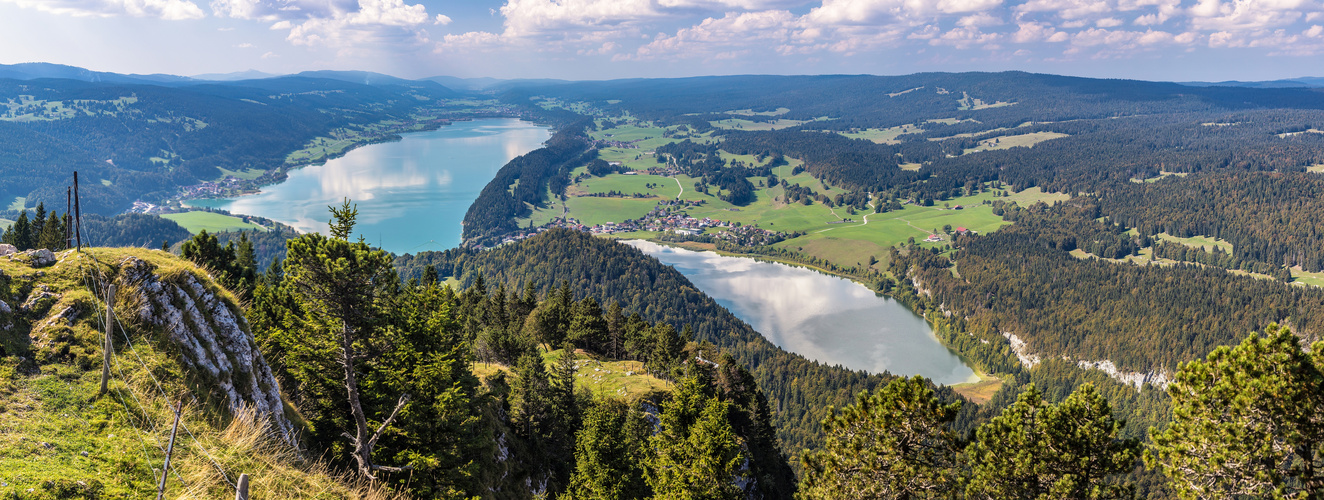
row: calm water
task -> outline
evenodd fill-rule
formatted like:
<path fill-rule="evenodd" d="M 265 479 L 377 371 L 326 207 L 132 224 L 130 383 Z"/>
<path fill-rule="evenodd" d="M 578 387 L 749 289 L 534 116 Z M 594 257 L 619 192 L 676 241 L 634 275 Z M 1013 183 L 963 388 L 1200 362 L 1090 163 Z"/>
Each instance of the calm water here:
<path fill-rule="evenodd" d="M 892 299 L 880 296 L 863 286 L 848 280 L 805 269 L 747 258 L 722 256 L 712 252 L 697 252 L 636 240 L 626 242 L 680 271 L 696 286 L 753 327 L 776 345 L 815 360 L 876 373 L 885 370 L 898 375 L 922 375 L 942 384 L 952 384 L 976 380 L 972 370 L 937 340 L 926 321 Z"/>
<path fill-rule="evenodd" d="M 461 222 L 466 211 L 482 189 L 509 160 L 540 147 L 550 136 L 548 129 L 515 119 L 486 119 L 451 124 L 434 131 L 406 134 L 401 141 L 360 147 L 321 166 L 310 166 L 290 172 L 288 180 L 281 184 L 265 187 L 260 194 L 230 199 L 193 200 L 189 204 L 224 209 L 233 213 L 266 217 L 292 226 L 301 231 L 327 232 L 330 215 L 326 206 L 339 203 L 346 197 L 357 203 L 359 212 L 355 230 L 371 244 L 398 254 L 432 250 L 444 250 L 458 246 L 461 240 Z"/>

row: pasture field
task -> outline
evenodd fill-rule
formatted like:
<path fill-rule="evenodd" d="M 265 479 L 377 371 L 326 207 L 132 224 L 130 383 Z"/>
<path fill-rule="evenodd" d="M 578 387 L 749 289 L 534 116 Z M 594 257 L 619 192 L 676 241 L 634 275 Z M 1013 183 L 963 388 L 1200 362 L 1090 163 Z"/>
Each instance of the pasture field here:
<path fill-rule="evenodd" d="M 1312 165 L 1307 167 L 1308 172 L 1320 173 L 1324 173 L 1324 164 L 1318 164 L 1316 165 Z"/>
<path fill-rule="evenodd" d="M 1179 243 L 1194 248 L 1201 248 L 1206 251 L 1212 252 L 1215 247 L 1220 248 L 1225 252 L 1229 253 L 1233 251 L 1234 247 L 1231 243 L 1224 240 L 1203 236 L 1197 236 L 1186 238 L 1177 237 L 1161 232 L 1158 236 L 1161 240 Z"/>
<path fill-rule="evenodd" d="M 1002 379 L 974 370 L 979 379 L 979 381 L 956 384 L 951 386 L 954 391 L 978 405 L 986 404 L 998 390 L 1002 387 L 1003 383 Z"/>
<path fill-rule="evenodd" d="M 849 138 L 867 140 L 881 144 L 897 144 L 901 141 L 896 140 L 897 137 L 903 134 L 922 132 L 920 129 L 911 125 L 901 125 L 903 126 L 892 127 L 884 129 L 865 129 L 854 132 L 839 132 L 839 134 Z"/>
<path fill-rule="evenodd" d="M 565 205 L 569 212 L 569 216 L 577 219 L 582 223 L 590 226 L 610 222 L 617 222 L 642 217 L 654 208 L 660 199 L 654 198 L 616 198 L 594 197 L 568 197 Z"/>
<path fill-rule="evenodd" d="M 668 383 L 651 375 L 639 372 L 642 368 L 640 362 L 623 360 L 597 359 L 580 351 L 576 351 L 576 387 L 590 391 L 595 395 L 623 397 L 629 399 L 668 389 Z M 481 379 L 499 372 L 510 373 L 510 367 L 502 364 L 478 361 L 473 364 L 475 375 Z M 550 368 L 558 362 L 564 354 L 563 348 L 542 353 L 544 364 Z"/>
<path fill-rule="evenodd" d="M 960 106 L 958 109 L 965 110 L 979 110 L 1000 107 L 1009 106 L 1015 104 L 1014 102 L 1008 102 L 998 101 L 991 103 L 972 97 L 967 92 L 962 92 L 963 98 L 959 100 Z"/>
<path fill-rule="evenodd" d="M 749 116 L 779 116 L 787 113 L 791 110 L 788 108 L 780 107 L 773 111 L 756 112 L 751 109 L 734 110 L 724 112 L 727 114 Z"/>
<path fill-rule="evenodd" d="M 1298 283 L 1309 286 L 1324 287 L 1324 272 L 1307 272 L 1302 270 L 1299 265 L 1290 269 L 1291 274 L 1293 278 L 1293 283 Z"/>
<path fill-rule="evenodd" d="M 645 194 L 667 199 L 675 199 L 681 189 L 676 179 L 661 176 L 639 174 L 641 175 L 609 175 L 605 177 L 590 177 L 568 189 L 582 193 L 604 193 L 615 191 L 623 193 L 627 196 L 637 193 Z M 650 183 L 654 187 L 649 187 Z"/>
<path fill-rule="evenodd" d="M 1015 147 L 1032 147 L 1038 143 L 1049 140 L 1069 136 L 1066 134 L 1051 132 L 1035 132 L 1033 133 L 999 137 L 981 140 L 975 148 L 966 149 L 963 154 L 968 154 L 983 151 L 1009 149 Z"/>
<path fill-rule="evenodd" d="M 183 213 L 163 214 L 162 217 L 173 221 L 195 235 L 203 229 L 213 233 L 223 231 L 233 231 L 254 229 L 266 231 L 265 227 L 249 222 L 245 222 L 241 218 L 217 213 L 202 211 L 192 211 Z"/>
<path fill-rule="evenodd" d="M 776 130 L 790 127 L 802 124 L 807 122 L 797 120 L 781 119 L 770 121 L 753 121 L 745 119 L 733 118 L 714 121 L 710 122 L 714 127 L 722 129 L 727 129 L 753 131 L 761 131 Z"/>
<path fill-rule="evenodd" d="M 644 171 L 650 168 L 661 166 L 663 164 L 658 163 L 654 154 L 650 154 L 653 148 L 647 150 L 626 148 L 609 147 L 599 149 L 599 158 L 605 161 L 612 162 L 619 162 L 626 168 L 638 171 Z"/>
<path fill-rule="evenodd" d="M 660 138 L 667 129 L 662 127 L 656 127 L 649 125 L 631 124 L 603 130 L 594 131 L 589 134 L 592 138 L 602 140 L 609 140 L 625 142 L 655 138 Z"/>
<path fill-rule="evenodd" d="M 1141 179 L 1132 178 L 1130 182 L 1139 183 L 1152 183 L 1171 176 L 1184 177 L 1190 174 L 1189 173 L 1181 172 L 1175 172 L 1161 171 L 1159 175 L 1153 178 Z"/>
<path fill-rule="evenodd" d="M 964 208 L 960 210 L 908 205 L 902 210 L 879 214 L 862 214 L 851 218 L 858 222 L 827 225 L 823 224 L 801 237 L 781 242 L 774 246 L 797 250 L 841 265 L 866 264 L 870 255 L 884 261 L 887 248 L 908 242 L 912 236 L 922 247 L 936 246 L 950 243 L 950 237 L 941 231 L 943 226 L 964 227 L 982 234 L 994 231 L 1010 223 L 993 214 L 991 206 L 978 204 L 983 194 L 975 196 L 958 198 L 949 201 L 953 207 L 960 203 Z M 943 241 L 935 243 L 923 242 L 932 233 L 943 237 Z M 886 263 L 881 261 L 877 268 L 883 269 Z"/>
<path fill-rule="evenodd" d="M 793 170 L 794 165 L 787 165 L 774 170 L 774 174 L 776 174 L 784 181 L 789 184 L 810 188 L 817 193 L 823 194 L 831 198 L 838 194 L 844 194 L 849 191 L 838 187 L 828 187 L 819 180 L 807 172 L 802 172 L 794 176 L 785 177 L 780 174 L 783 172 L 788 173 Z"/>
<path fill-rule="evenodd" d="M 236 171 L 218 167 L 221 173 L 220 179 L 223 179 L 228 176 L 247 180 L 254 180 L 266 173 L 268 171 L 261 169 L 251 168 L 240 171 Z"/>
<path fill-rule="evenodd" d="M 323 137 L 316 138 L 302 148 L 287 155 L 286 164 L 292 164 L 325 160 L 332 157 L 343 154 L 361 141 L 356 134 L 352 136 L 339 138 Z"/>

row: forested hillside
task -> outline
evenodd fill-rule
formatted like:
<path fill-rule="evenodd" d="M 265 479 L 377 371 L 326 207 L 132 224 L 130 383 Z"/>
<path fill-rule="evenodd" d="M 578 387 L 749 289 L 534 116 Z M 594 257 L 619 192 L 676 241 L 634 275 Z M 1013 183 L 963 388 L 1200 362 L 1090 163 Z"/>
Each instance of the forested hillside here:
<path fill-rule="evenodd" d="M 604 302 L 618 302 L 624 310 L 639 313 L 645 321 L 670 324 L 679 329 L 692 326 L 695 340 L 712 343 L 749 368 L 774 405 L 773 421 L 787 450 L 796 450 L 821 443 L 819 408 L 849 403 L 857 392 L 873 389 L 893 378 L 888 374 L 873 375 L 818 363 L 778 348 L 695 287 L 675 269 L 665 265 L 630 246 L 572 231 L 554 230 L 514 244 L 487 251 L 455 250 L 402 256 L 395 260 L 403 278 L 424 278 L 428 269 L 432 269 L 441 277 L 454 277 L 466 286 L 483 276 L 489 283 L 498 283 L 511 291 L 531 287 L 543 294 L 565 282 L 576 297 L 593 296 Z M 965 428 L 972 422 L 974 407 L 968 405 L 957 422 Z M 959 398 L 948 388 L 938 390 L 941 397 L 952 402 Z"/>
<path fill-rule="evenodd" d="M 596 157 L 583 131 L 589 123 L 584 119 L 564 127 L 549 139 L 544 147 L 511 160 L 498 171 L 494 179 L 487 184 L 465 214 L 463 236 L 465 240 L 483 244 L 492 244 L 500 241 L 500 237 L 517 230 L 515 218 L 527 216 L 531 207 L 545 204 L 551 196 L 557 196 L 569 182 L 570 171 L 585 165 Z"/>
<path fill-rule="evenodd" d="M 66 181 L 76 169 L 89 181 L 82 186 L 83 212 L 110 215 L 123 211 L 136 199 L 158 202 L 174 195 L 179 187 L 222 178 L 223 172 L 274 171 L 286 165 L 288 156 L 319 137 L 366 141 L 390 139 L 395 131 L 434 125 L 457 110 L 445 108 L 445 100 L 458 94 L 432 82 L 386 82 L 376 85 L 298 76 L 224 83 L 198 82 L 168 87 L 132 79 L 111 83 L 64 79 L 0 80 L 0 195 L 27 198 L 27 204 L 63 202 Z"/>

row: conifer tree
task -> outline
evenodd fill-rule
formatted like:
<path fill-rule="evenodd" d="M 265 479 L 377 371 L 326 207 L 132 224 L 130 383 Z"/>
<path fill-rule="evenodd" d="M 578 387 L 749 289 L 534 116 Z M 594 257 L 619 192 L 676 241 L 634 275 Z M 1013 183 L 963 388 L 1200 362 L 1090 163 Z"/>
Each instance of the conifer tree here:
<path fill-rule="evenodd" d="M 608 324 L 597 301 L 592 297 L 586 297 L 574 305 L 567 334 L 567 340 L 578 347 L 596 352 L 605 352 L 604 348 L 608 343 Z"/>
<path fill-rule="evenodd" d="M 575 471 L 570 480 L 569 496 L 577 500 L 601 499 L 606 500 L 648 499 L 652 494 L 644 477 L 644 467 L 651 449 L 648 441 L 652 429 L 640 410 L 617 398 L 606 397 L 595 400 L 584 416 L 583 426 L 576 439 Z"/>
<path fill-rule="evenodd" d="M 1120 476 L 1132 470 L 1139 456 L 1138 444 L 1132 440 L 1118 439 L 1123 424 L 1112 419 L 1110 406 L 1089 383 L 1079 388 L 1060 405 L 1049 404 L 1031 384 L 1013 405 L 977 430 L 977 439 L 965 451 L 972 475 L 966 491 L 969 498 L 1008 499 L 1044 499 L 1069 498 L 1095 499 L 1130 498 L 1130 490 Z"/>
<path fill-rule="evenodd" d="M 741 450 L 740 441 L 728 421 L 729 403 L 721 401 L 709 393 L 711 386 L 692 375 L 680 381 L 670 400 L 663 404 L 660 430 L 650 439 L 656 454 L 651 457 L 647 480 L 657 498 L 704 499 L 740 499 L 743 493 L 734 482 L 743 476 L 740 466 L 745 457 Z"/>
<path fill-rule="evenodd" d="M 926 379 L 916 376 L 897 379 L 873 393 L 861 392 L 854 403 L 838 411 L 830 409 L 822 425 L 827 436 L 822 449 L 804 454 L 802 460 L 804 475 L 801 492 L 806 499 L 828 499 L 945 498 L 956 490 L 957 457 L 961 444 L 950 426 L 960 407 L 960 403 L 941 404 Z"/>
<path fill-rule="evenodd" d="M 1221 497 L 1318 498 L 1324 495 L 1324 372 L 1324 343 L 1315 343 L 1310 354 L 1304 352 L 1296 335 L 1275 324 L 1266 328 L 1263 335 L 1252 333 L 1237 346 L 1216 348 L 1204 361 L 1193 361 L 1182 366 L 1167 390 L 1172 399 L 1173 421 L 1164 431 L 1151 430 L 1153 448 L 1145 454 L 1147 465 L 1168 475 L 1182 499 Z"/>
<path fill-rule="evenodd" d="M 31 224 L 25 209 L 5 232 L 2 238 L 0 236 L 0 242 L 6 243 L 15 246 L 17 250 L 22 251 L 32 249 L 32 239 Z"/>
<path fill-rule="evenodd" d="M 49 249 L 53 251 L 58 251 L 66 248 L 65 232 L 63 220 L 54 212 L 50 212 L 37 238 L 37 242 L 36 247 Z"/>
<path fill-rule="evenodd" d="M 344 207 L 349 213 L 341 213 L 332 208 L 337 217 L 332 221 L 331 233 L 337 237 L 328 238 L 314 232 L 289 241 L 285 271 L 304 308 L 318 327 L 319 333 L 330 338 L 328 343 L 335 346 L 334 355 L 343 372 L 343 382 L 354 430 L 343 434 L 352 446 L 352 455 L 362 476 L 375 479 L 377 471 L 400 471 L 397 467 L 384 466 L 373 462 L 373 449 L 409 400 L 408 394 L 401 394 L 392 411 L 382 417 L 375 430 L 370 426 L 363 402 L 359 378 L 360 364 L 386 347 L 379 343 L 380 336 L 374 335 L 382 317 L 382 305 L 388 294 L 398 284 L 389 255 L 380 250 L 371 250 L 363 241 L 351 243 L 343 239 L 352 229 L 356 211 L 349 210 L 347 200 Z"/>

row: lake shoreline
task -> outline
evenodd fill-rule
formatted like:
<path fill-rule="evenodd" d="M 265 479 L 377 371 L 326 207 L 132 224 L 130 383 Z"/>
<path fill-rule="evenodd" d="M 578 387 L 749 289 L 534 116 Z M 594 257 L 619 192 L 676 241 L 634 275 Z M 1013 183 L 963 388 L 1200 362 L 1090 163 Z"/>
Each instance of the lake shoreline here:
<path fill-rule="evenodd" d="M 736 254 L 662 241 L 635 239 L 621 241 L 680 271 L 697 287 L 754 328 L 780 348 L 829 365 L 840 365 L 853 370 L 900 375 L 920 374 L 940 385 L 954 387 L 987 384 L 988 378 L 982 375 L 963 357 L 943 341 L 927 318 L 896 297 L 881 293 L 855 280 L 809 266 L 781 262 L 761 256 Z M 750 264 L 737 263 L 746 258 Z M 781 282 L 792 283 L 786 289 Z"/>
<path fill-rule="evenodd" d="M 444 126 L 431 127 L 356 145 L 323 162 L 305 162 L 290 170 L 281 182 L 266 185 L 260 190 L 235 196 L 195 197 L 180 202 L 192 209 L 261 217 L 292 227 L 300 233 L 326 231 L 327 207 L 348 198 L 361 212 L 356 230 L 374 245 L 396 254 L 457 247 L 464 212 L 499 169 L 513 158 L 539 148 L 551 136 L 547 127 L 509 116 L 450 121 Z"/>
<path fill-rule="evenodd" d="M 700 252 L 708 252 L 727 257 L 749 258 L 759 262 L 778 264 L 790 267 L 810 270 L 824 275 L 848 280 L 867 289 L 881 297 L 886 297 L 897 302 L 928 324 L 931 330 L 936 331 L 937 325 L 928 319 L 926 311 L 916 311 L 914 305 L 902 300 L 893 294 L 879 291 L 852 275 L 834 272 L 820 267 L 790 260 L 786 260 L 760 254 L 734 252 L 713 248 L 707 248 L 704 244 L 696 242 L 683 242 L 668 241 L 652 238 L 630 238 L 669 247 Z M 933 383 L 942 386 L 950 387 L 978 404 L 988 400 L 984 396 L 982 388 L 995 383 L 998 388 L 1004 383 L 1003 379 L 995 375 L 987 373 L 981 368 L 934 333 L 940 344 L 959 359 L 974 372 L 975 380 L 952 384 Z M 623 243 L 629 239 L 612 238 Z"/>

